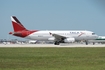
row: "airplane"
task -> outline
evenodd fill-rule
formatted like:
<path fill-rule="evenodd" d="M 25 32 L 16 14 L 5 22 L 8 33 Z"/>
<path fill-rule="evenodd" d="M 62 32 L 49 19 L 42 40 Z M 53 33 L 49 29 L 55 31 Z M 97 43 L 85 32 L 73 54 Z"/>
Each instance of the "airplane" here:
<path fill-rule="evenodd" d="M 100 43 L 105 44 L 105 36 L 98 36 L 98 38 L 93 40 L 88 40 L 88 42 L 93 43 L 93 45 L 96 43 Z"/>
<path fill-rule="evenodd" d="M 54 45 L 59 45 L 61 43 L 68 43 L 77 41 L 84 40 L 87 46 L 88 44 L 88 40 L 93 40 L 97 38 L 99 36 L 94 33 L 94 32 L 86 30 L 29 30 L 25 28 L 22 24 L 17 18 L 16 16 L 11 16 L 12 25 L 14 30 L 13 32 L 9 32 L 10 35 L 11 33 L 11 35 L 19 37 L 28 39 L 32 40 L 45 41 L 53 41 L 54 43 Z"/>

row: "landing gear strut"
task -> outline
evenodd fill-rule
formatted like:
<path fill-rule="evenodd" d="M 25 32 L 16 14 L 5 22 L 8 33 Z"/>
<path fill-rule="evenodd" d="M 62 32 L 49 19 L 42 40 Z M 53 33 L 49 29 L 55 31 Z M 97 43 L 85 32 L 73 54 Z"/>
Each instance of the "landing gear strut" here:
<path fill-rule="evenodd" d="M 93 45 L 95 45 L 95 42 L 93 42 Z"/>
<path fill-rule="evenodd" d="M 54 45 L 59 45 L 60 42 L 59 41 L 55 41 Z"/>
<path fill-rule="evenodd" d="M 85 44 L 88 45 L 88 41 L 85 41 Z"/>

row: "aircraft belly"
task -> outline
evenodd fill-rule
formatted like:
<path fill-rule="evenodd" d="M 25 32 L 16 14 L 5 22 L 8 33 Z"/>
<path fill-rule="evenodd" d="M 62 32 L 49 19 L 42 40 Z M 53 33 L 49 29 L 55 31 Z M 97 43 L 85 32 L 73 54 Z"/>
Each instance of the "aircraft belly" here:
<path fill-rule="evenodd" d="M 31 36 L 27 36 L 26 39 L 36 40 L 43 41 L 48 41 L 49 36 L 42 36 L 35 35 Z"/>
<path fill-rule="evenodd" d="M 46 37 L 35 37 L 37 38 L 33 38 L 41 41 L 47 41 L 49 39 Z"/>

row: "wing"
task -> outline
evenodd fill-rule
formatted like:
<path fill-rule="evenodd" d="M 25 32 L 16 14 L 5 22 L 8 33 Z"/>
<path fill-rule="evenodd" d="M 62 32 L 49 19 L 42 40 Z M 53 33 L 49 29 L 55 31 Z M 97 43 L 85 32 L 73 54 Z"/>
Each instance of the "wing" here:
<path fill-rule="evenodd" d="M 68 37 L 57 34 L 54 34 L 49 32 L 51 36 L 52 35 L 54 38 L 55 36 L 55 40 L 59 40 L 66 39 Z"/>

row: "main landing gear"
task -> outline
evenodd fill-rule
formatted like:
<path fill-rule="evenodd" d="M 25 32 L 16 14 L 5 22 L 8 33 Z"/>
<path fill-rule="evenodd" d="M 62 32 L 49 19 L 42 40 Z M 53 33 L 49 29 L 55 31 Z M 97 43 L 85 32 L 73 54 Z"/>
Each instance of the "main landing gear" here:
<path fill-rule="evenodd" d="M 59 41 L 55 41 L 54 45 L 59 45 L 61 43 Z"/>
<path fill-rule="evenodd" d="M 95 42 L 93 42 L 93 45 L 95 45 Z"/>
<path fill-rule="evenodd" d="M 63 43 L 65 42 L 56 41 L 55 40 L 54 45 L 60 45 L 58 44 Z M 88 45 L 88 41 L 85 41 L 85 44 Z"/>
<path fill-rule="evenodd" d="M 85 44 L 88 45 L 88 41 L 85 41 Z"/>

